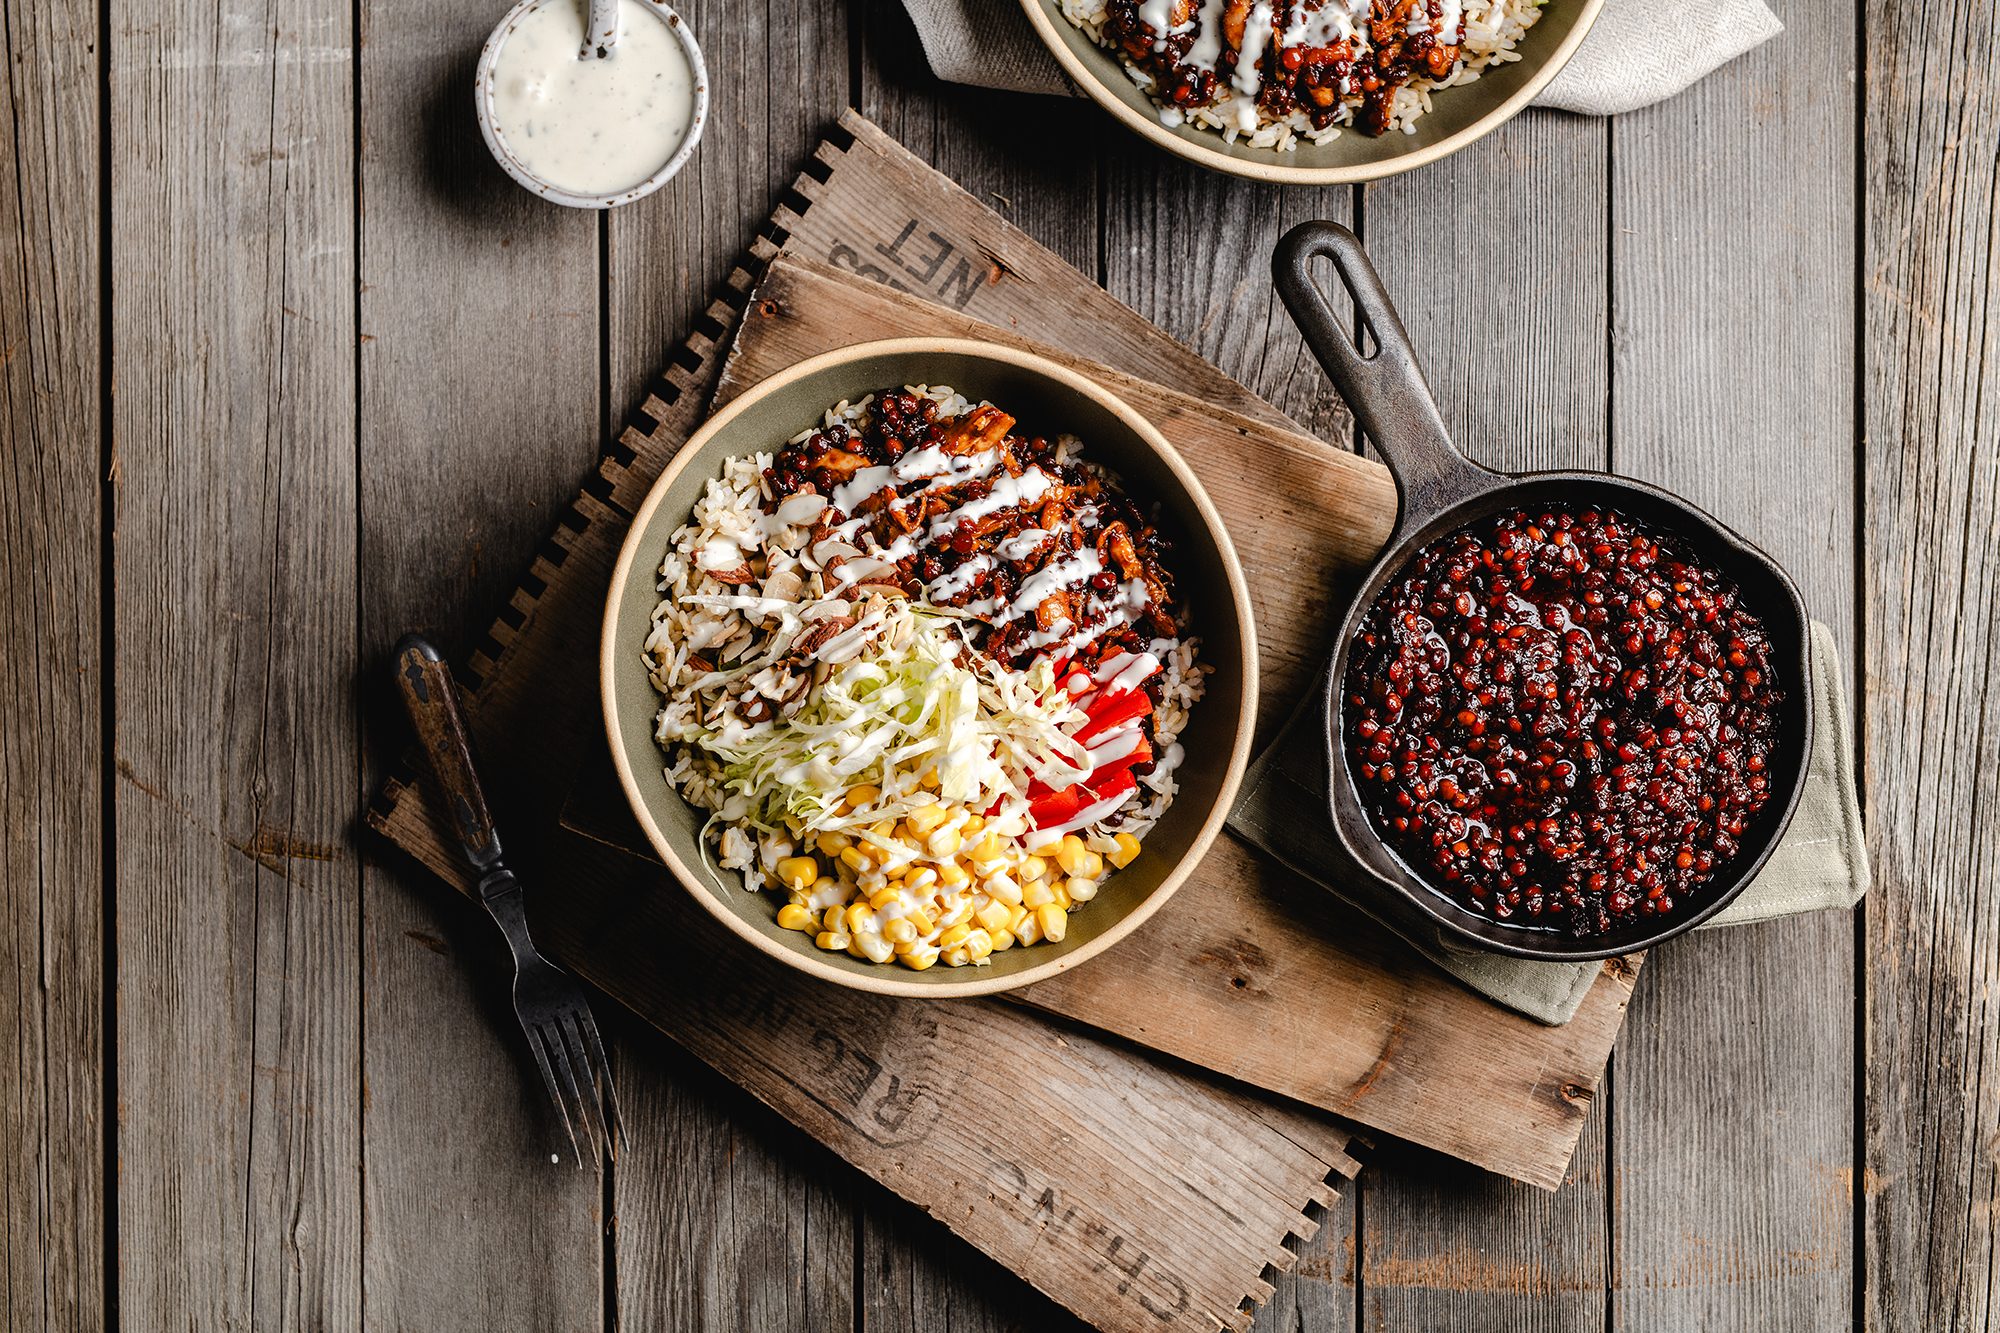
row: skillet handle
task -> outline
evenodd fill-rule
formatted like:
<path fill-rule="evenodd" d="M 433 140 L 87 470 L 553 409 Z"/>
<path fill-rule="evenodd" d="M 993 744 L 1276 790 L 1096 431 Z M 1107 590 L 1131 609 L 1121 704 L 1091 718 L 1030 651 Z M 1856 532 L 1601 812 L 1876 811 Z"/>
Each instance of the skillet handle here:
<path fill-rule="evenodd" d="M 1492 486 L 1500 476 L 1467 460 L 1452 444 L 1403 325 L 1359 239 L 1349 229 L 1328 221 L 1308 221 L 1292 229 L 1279 242 L 1273 256 L 1274 283 L 1306 342 L 1394 474 L 1401 503 L 1397 530 L 1425 519 L 1451 503 Z M 1364 356 L 1311 271 L 1313 260 L 1328 258 L 1351 293 L 1363 322 L 1374 336 L 1377 350 Z"/>

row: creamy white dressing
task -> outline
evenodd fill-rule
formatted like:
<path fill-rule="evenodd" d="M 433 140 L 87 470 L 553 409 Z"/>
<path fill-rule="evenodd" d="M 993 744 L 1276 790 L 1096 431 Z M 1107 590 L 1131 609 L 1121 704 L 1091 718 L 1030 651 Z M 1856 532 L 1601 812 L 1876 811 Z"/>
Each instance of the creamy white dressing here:
<path fill-rule="evenodd" d="M 587 0 L 549 0 L 524 14 L 502 40 L 492 66 L 492 125 L 508 154 L 529 174 L 566 193 L 591 196 L 611 194 L 640 185 L 667 164 L 690 134 L 694 115 L 694 72 L 678 37 L 658 11 L 632 0 L 620 0 L 620 39 L 608 58 L 584 53 Z"/>
<path fill-rule="evenodd" d="M 1310 6 L 1309 0 L 1295 0 L 1281 44 L 1282 49 L 1326 47 L 1360 38 L 1373 0 L 1323 0 L 1315 7 Z"/>
<path fill-rule="evenodd" d="M 1048 598 L 1088 579 L 1102 571 L 1102 563 L 1096 549 L 1086 548 L 1066 557 L 1052 562 L 1021 582 L 1015 600 L 994 618 L 997 625 L 1004 625 L 1032 611 Z"/>
<path fill-rule="evenodd" d="M 1011 562 L 1028 559 L 1038 551 L 1053 535 L 1049 530 L 1031 526 L 1000 542 L 995 549 L 1001 559 Z"/>
<path fill-rule="evenodd" d="M 986 496 L 968 503 L 933 520 L 928 530 L 931 541 L 941 541 L 952 534 L 961 523 L 977 521 L 1005 509 L 1024 507 L 1038 502 L 1050 488 L 1051 478 L 1039 468 L 1031 467 L 1018 477 L 1004 476 L 994 483 Z"/>
<path fill-rule="evenodd" d="M 1198 30 L 1184 62 L 1199 70 L 1213 71 L 1223 48 L 1222 16 L 1228 0 L 1204 0 L 1195 20 Z"/>
<path fill-rule="evenodd" d="M 1232 79 L 1233 86 L 1254 100 L 1261 87 L 1262 77 L 1257 66 L 1272 38 L 1273 14 L 1269 0 L 1257 0 L 1245 21 L 1241 50 Z"/>

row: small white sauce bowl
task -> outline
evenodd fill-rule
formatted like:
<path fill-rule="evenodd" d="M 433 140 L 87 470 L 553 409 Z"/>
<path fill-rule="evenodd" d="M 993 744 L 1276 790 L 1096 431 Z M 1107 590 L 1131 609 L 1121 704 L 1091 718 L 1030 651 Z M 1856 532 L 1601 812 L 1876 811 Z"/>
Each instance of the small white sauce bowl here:
<path fill-rule="evenodd" d="M 494 108 L 494 68 L 503 43 L 527 13 L 549 3 L 574 3 L 570 0 L 521 0 L 496 26 L 484 44 L 476 69 L 474 94 L 477 119 L 486 145 L 498 164 L 520 185 L 541 197 L 562 206 L 585 209 L 610 209 L 629 203 L 656 190 L 679 171 L 693 153 L 701 136 L 708 110 L 707 76 L 701 52 L 687 24 L 672 8 L 658 0 L 633 0 L 656 14 L 674 34 L 689 63 L 692 83 L 692 116 L 687 135 L 672 156 L 653 173 L 635 185 L 605 194 L 575 194 L 536 175 L 514 158 L 496 127 Z"/>

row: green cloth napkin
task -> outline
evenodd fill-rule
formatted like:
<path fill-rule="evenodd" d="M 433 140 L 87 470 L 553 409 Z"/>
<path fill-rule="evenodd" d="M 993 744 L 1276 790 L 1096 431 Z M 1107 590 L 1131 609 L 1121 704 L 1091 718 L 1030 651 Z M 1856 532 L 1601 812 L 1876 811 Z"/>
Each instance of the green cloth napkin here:
<path fill-rule="evenodd" d="M 1399 935 L 1419 953 L 1474 990 L 1500 1004 L 1551 1025 L 1568 1022 L 1600 970 L 1601 963 L 1540 963 L 1477 951 L 1446 940 L 1429 921 L 1398 919 L 1371 891 L 1345 888 L 1365 873 L 1354 867 L 1330 879 L 1305 868 L 1349 865 L 1331 827 L 1327 806 L 1328 776 L 1322 717 L 1323 690 L 1315 687 L 1283 727 L 1275 741 L 1253 762 L 1227 825 L 1247 841 Z M 1758 876 L 1730 906 L 1700 928 L 1717 928 L 1817 910 L 1852 907 L 1866 892 L 1870 880 L 1857 794 L 1848 715 L 1831 630 L 1816 622 L 1812 625 L 1815 734 L 1810 765 L 1800 803 L 1781 843 Z"/>

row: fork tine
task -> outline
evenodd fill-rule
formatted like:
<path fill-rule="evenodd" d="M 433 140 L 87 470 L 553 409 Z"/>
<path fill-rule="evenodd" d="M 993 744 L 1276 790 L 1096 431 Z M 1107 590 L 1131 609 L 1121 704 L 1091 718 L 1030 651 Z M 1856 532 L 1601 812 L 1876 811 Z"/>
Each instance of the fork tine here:
<path fill-rule="evenodd" d="M 587 1007 L 572 1011 L 571 1017 L 583 1039 L 589 1056 L 595 1067 L 595 1076 L 600 1090 L 599 1115 L 608 1121 L 610 1149 L 614 1161 L 621 1146 L 628 1144 L 609 1063 L 594 1017 Z"/>
<path fill-rule="evenodd" d="M 544 1023 L 540 1030 L 549 1047 L 552 1061 L 569 1093 L 570 1102 L 575 1111 L 575 1119 L 580 1122 L 590 1143 L 592 1164 L 601 1164 L 602 1153 L 597 1126 L 591 1113 L 596 1098 L 584 1096 L 573 1072 L 567 1039 L 558 1015 Z M 577 1147 L 581 1156 L 581 1142 Z"/>
<path fill-rule="evenodd" d="M 580 1170 L 582 1165 L 581 1154 L 565 1100 L 544 1048 L 544 1042 L 538 1030 L 524 1024 L 532 1052 L 545 1082 L 545 1090 L 558 1111 L 572 1146 L 572 1151 Z"/>
<path fill-rule="evenodd" d="M 563 1019 L 574 1016 L 574 1010 L 559 1010 L 551 1016 L 550 1022 L 561 1039 L 568 1058 L 567 1062 L 576 1072 L 579 1091 L 580 1117 L 589 1126 L 593 1147 L 599 1154 L 599 1165 L 610 1134 L 609 1126 L 604 1116 L 598 1079 L 585 1053 L 584 1046 Z M 604 1133 L 600 1140 L 600 1127 Z"/>

